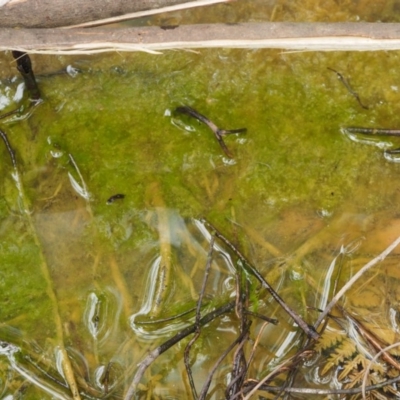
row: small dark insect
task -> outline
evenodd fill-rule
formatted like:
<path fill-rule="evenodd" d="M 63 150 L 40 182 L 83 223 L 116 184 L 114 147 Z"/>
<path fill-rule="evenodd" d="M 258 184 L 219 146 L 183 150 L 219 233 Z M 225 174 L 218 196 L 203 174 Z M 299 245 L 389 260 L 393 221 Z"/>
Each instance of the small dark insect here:
<path fill-rule="evenodd" d="M 185 114 L 190 116 L 194 118 L 208 126 L 214 134 L 218 142 L 222 149 L 229 158 L 233 157 L 223 140 L 223 136 L 230 134 L 244 133 L 248 132 L 246 128 L 242 128 L 230 130 L 220 129 L 211 121 L 209 119 L 192 108 L 188 106 L 180 106 L 175 109 L 175 112 Z"/>
<path fill-rule="evenodd" d="M 125 198 L 125 195 L 123 194 L 116 194 L 112 196 L 107 200 L 106 204 L 107 202 L 107 204 L 111 204 L 113 203 L 117 200 Z"/>

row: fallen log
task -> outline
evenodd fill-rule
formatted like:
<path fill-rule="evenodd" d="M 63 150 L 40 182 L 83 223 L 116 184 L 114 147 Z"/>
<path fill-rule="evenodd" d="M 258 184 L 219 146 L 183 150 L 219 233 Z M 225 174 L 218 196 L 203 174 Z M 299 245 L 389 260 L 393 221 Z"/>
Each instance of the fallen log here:
<path fill-rule="evenodd" d="M 290 23 L 278 22 L 276 23 L 250 23 L 230 25 L 225 24 L 195 25 L 180 26 L 173 29 L 163 29 L 159 27 L 122 28 L 118 29 L 95 28 L 85 29 L 81 28 L 65 29 L 18 29 L 0 28 L 0 50 L 16 50 L 30 53 L 53 54 L 86 54 L 110 51 L 145 51 L 154 53 L 169 49 L 230 48 L 272 48 L 299 51 L 340 51 L 344 50 L 361 51 L 394 50 L 400 50 L 400 24 L 394 23 Z"/>

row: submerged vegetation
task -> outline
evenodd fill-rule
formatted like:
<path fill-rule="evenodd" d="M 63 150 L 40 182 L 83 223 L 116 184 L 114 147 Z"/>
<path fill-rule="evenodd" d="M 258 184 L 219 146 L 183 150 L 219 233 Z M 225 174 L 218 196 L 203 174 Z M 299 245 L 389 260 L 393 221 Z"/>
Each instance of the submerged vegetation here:
<path fill-rule="evenodd" d="M 25 85 L 6 53 L 0 58 L 0 134 L 3 139 L 0 190 L 1 270 L 0 391 L 3 398 L 203 399 L 298 398 L 390 398 L 398 395 L 399 366 L 398 270 L 400 222 L 397 209 L 400 193 L 396 185 L 399 169 L 395 148 L 399 147 L 399 53 L 296 53 L 221 49 L 192 52 L 169 52 L 159 56 L 145 54 L 74 57 L 33 57 L 38 87 Z M 240 128 L 229 132 L 218 127 Z"/>

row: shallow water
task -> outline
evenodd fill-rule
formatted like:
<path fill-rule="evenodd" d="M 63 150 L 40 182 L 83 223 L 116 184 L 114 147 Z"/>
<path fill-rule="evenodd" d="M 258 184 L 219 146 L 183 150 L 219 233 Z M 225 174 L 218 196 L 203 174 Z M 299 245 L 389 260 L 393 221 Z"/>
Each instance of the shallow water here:
<path fill-rule="evenodd" d="M 42 371 L 63 381 L 57 350 L 60 333 L 84 392 L 97 399 L 104 391 L 104 375 L 107 367 L 112 399 L 121 397 L 143 355 L 192 322 L 194 313 L 169 321 L 163 320 L 194 308 L 202 284 L 211 235 L 200 219 L 206 217 L 241 249 L 286 301 L 311 324 L 319 315 L 306 307 L 324 308 L 332 295 L 336 279 L 340 285 L 399 236 L 398 202 L 400 194 L 397 184 L 400 165 L 384 158 L 382 146 L 400 147 L 400 139 L 345 135 L 343 126 L 399 128 L 400 120 L 397 105 L 400 99 L 399 52 L 363 53 L 288 53 L 279 51 L 218 49 L 193 52 L 166 52 L 161 55 L 135 54 L 112 54 L 76 58 L 32 56 L 44 102 L 28 112 L 0 121 L 16 154 L 17 170 L 13 169 L 6 147 L 1 145 L 0 184 L 1 290 L 2 398 L 33 398 L 69 398 L 66 390 Z M 386 262 L 364 278 L 346 299 L 346 305 L 388 336 L 398 332 L 397 251 Z M 269 325 L 262 335 L 249 375 L 260 377 L 284 360 L 301 342 L 300 330 L 254 281 L 253 309 L 280 320 L 278 327 Z M 187 382 L 182 382 L 182 344 L 162 356 L 143 380 L 143 398 L 189 398 Z M 233 312 L 205 328 L 193 352 L 196 383 L 200 388 L 220 351 L 229 345 L 240 329 Z M 204 313 L 234 298 L 236 258 L 222 243 L 217 242 L 204 302 Z M 0 113 L 28 104 L 27 93 L 21 98 L 21 80 L 12 67 L 10 54 L 1 54 Z M 219 146 L 212 132 L 198 121 L 173 111 L 178 106 L 190 105 L 223 129 L 247 128 L 247 133 L 224 137 L 233 158 L 229 159 Z M 314 385 L 329 385 L 319 374 L 320 364 L 311 360 L 303 379 Z M 330 68 L 341 73 L 367 108 L 363 108 Z M 216 383 L 224 383 L 230 367 L 228 360 L 217 373 Z M 251 334 L 254 339 L 263 322 L 254 320 Z M 78 70 L 77 74 L 64 73 L 68 65 Z M 224 395 L 217 385 L 213 399 Z M 125 197 L 107 201 L 118 193 Z M 337 279 L 338 264 L 343 270 Z M 24 387 L 27 376 L 32 383 Z"/>

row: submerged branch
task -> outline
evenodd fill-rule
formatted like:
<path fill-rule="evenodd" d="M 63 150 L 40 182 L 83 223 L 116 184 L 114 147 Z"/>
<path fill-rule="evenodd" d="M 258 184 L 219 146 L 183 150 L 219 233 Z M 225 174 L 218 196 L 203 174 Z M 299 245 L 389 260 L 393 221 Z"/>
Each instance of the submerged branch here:
<path fill-rule="evenodd" d="M 134 396 L 138 386 L 146 370 L 152 363 L 155 359 L 177 343 L 189 335 L 195 332 L 198 326 L 199 325 L 195 323 L 183 330 L 149 353 L 145 359 L 138 364 L 138 369 L 126 394 L 123 400 L 131 400 Z M 207 314 L 198 321 L 202 327 L 219 316 L 229 312 L 233 310 L 235 306 L 235 302 L 233 301 Z"/>
<path fill-rule="evenodd" d="M 202 286 L 197 303 L 196 312 L 196 317 L 195 321 L 196 329 L 195 335 L 193 337 L 187 345 L 184 352 L 184 361 L 192 393 L 194 399 L 197 399 L 198 397 L 191 369 L 189 357 L 191 348 L 200 335 L 201 307 L 202 303 L 208 278 L 211 267 L 212 260 L 212 256 L 214 248 L 215 237 L 213 235 L 210 240 L 209 251 L 207 257 L 206 267 L 203 280 Z"/>
<path fill-rule="evenodd" d="M 344 394 L 349 395 L 362 393 L 362 388 L 340 389 L 320 389 L 310 388 L 280 387 L 272 386 L 262 385 L 257 389 L 259 390 L 271 392 L 279 392 L 294 393 L 312 395 L 327 395 Z M 370 391 L 380 389 L 393 384 L 400 382 L 400 376 L 395 378 L 373 385 L 365 387 L 365 391 Z M 248 388 L 249 389 L 257 383 L 251 383 Z M 398 343 L 395 345 L 399 345 Z"/>
<path fill-rule="evenodd" d="M 222 354 L 217 361 L 214 366 L 209 373 L 205 383 L 204 384 L 201 392 L 199 396 L 199 400 L 205 400 L 208 392 L 209 387 L 211 384 L 212 378 L 217 369 L 221 363 L 226 357 L 233 348 L 238 344 L 243 341 L 246 336 L 248 336 L 248 332 L 246 329 L 242 334 L 237 337 L 234 342 L 231 343 L 228 347 Z"/>
<path fill-rule="evenodd" d="M 259 272 L 241 253 L 235 246 L 210 223 L 204 220 L 204 223 L 214 232 L 216 236 L 226 244 L 236 255 L 243 264 L 243 268 L 257 279 L 265 289 L 267 289 L 271 295 L 274 299 L 296 323 L 307 335 L 311 339 L 317 340 L 320 336 L 313 327 L 308 325 L 303 319 L 302 317 L 289 307 Z"/>
<path fill-rule="evenodd" d="M 5 145 L 10 156 L 13 167 L 15 170 L 17 167 L 15 153 L 9 142 L 7 134 L 4 131 L 0 130 L 0 135 L 5 144 Z"/>
<path fill-rule="evenodd" d="M 400 130 L 396 129 L 388 129 L 376 128 L 354 127 L 345 127 L 342 129 L 346 132 L 351 133 L 362 133 L 360 134 L 379 136 L 379 135 L 386 136 L 396 136 L 394 137 L 400 136 Z"/>

